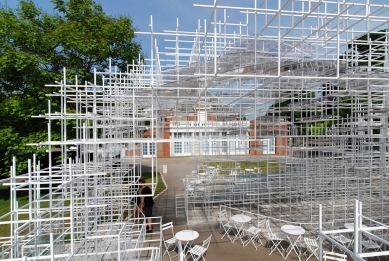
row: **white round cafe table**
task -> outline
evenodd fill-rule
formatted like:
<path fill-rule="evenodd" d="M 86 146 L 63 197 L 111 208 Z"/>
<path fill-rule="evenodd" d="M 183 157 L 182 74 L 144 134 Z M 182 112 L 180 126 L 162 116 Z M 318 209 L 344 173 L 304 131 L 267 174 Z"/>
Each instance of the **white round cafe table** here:
<path fill-rule="evenodd" d="M 192 241 L 199 237 L 199 233 L 197 231 L 191 230 L 184 230 L 180 231 L 175 234 L 175 238 L 181 241 Z"/>
<path fill-rule="evenodd" d="M 237 233 L 236 231 L 235 236 L 232 240 L 232 242 L 239 238 L 243 245 L 243 241 L 242 237 L 244 233 L 242 233 L 243 229 L 245 223 L 251 221 L 251 217 L 243 214 L 239 214 L 231 216 L 231 220 L 234 220 L 232 221 L 242 224 L 239 226 L 237 226 Z"/>
<path fill-rule="evenodd" d="M 243 214 L 239 214 L 231 216 L 231 220 L 232 220 L 239 223 L 245 223 L 251 221 L 251 217 Z"/>
<path fill-rule="evenodd" d="M 186 250 L 191 246 L 191 242 L 197 238 L 199 237 L 199 233 L 197 231 L 191 230 L 183 230 L 178 232 L 177 232 L 174 237 L 176 238 L 178 242 L 177 241 L 178 251 L 178 255 L 179 261 L 184 261 L 185 251 Z M 185 245 L 182 249 L 181 243 L 183 241 L 187 243 Z"/>
<path fill-rule="evenodd" d="M 282 231 L 290 235 L 298 236 L 299 235 L 303 235 L 305 233 L 305 229 L 299 226 L 293 225 L 283 225 L 281 228 Z"/>
<path fill-rule="evenodd" d="M 296 245 L 299 240 L 300 240 L 301 236 L 305 233 L 305 229 L 299 226 L 293 225 L 283 225 L 281 228 L 281 230 L 291 236 L 289 237 L 288 235 L 287 237 L 290 243 L 289 248 L 288 246 L 287 252 L 285 256 L 286 259 L 293 250 L 296 254 L 299 260 L 300 261 L 301 260 L 300 257 L 301 254 L 300 249 L 297 248 Z"/>

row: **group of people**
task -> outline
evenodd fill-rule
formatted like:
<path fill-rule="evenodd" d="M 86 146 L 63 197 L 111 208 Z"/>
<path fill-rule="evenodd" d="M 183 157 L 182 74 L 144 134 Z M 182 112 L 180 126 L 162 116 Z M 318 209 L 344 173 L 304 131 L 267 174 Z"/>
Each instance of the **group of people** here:
<path fill-rule="evenodd" d="M 144 179 L 140 178 L 138 182 L 138 184 L 132 184 L 129 188 L 129 194 L 132 195 L 138 194 L 138 191 L 140 187 L 141 189 L 141 197 L 136 197 L 132 198 L 132 202 L 135 206 L 134 207 L 134 211 L 133 216 L 136 222 L 139 220 L 139 213 L 143 213 L 147 219 L 148 226 L 146 232 L 147 233 L 152 233 L 152 211 L 154 203 L 154 202 L 151 189 L 147 186 L 145 185 L 146 183 Z"/>

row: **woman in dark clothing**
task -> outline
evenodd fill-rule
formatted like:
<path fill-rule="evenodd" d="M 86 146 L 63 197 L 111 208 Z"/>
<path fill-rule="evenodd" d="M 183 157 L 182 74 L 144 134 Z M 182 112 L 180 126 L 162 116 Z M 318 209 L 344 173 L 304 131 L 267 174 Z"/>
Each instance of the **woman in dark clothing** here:
<path fill-rule="evenodd" d="M 152 210 L 154 203 L 151 189 L 147 186 L 145 185 L 146 181 L 142 178 L 140 179 L 139 180 L 139 184 L 142 189 L 141 196 L 142 194 L 140 205 L 140 209 L 148 219 L 147 221 L 148 223 L 148 228 L 146 232 L 147 233 L 152 233 L 152 220 L 151 218 L 152 214 Z"/>
<path fill-rule="evenodd" d="M 138 198 L 138 193 L 139 185 L 136 183 L 129 185 L 129 195 L 134 195 L 134 197 L 132 197 L 130 202 L 133 203 L 130 205 L 134 205 L 134 208 L 133 217 L 135 220 L 135 222 L 138 222 L 139 215 L 140 201 L 141 201 L 139 196 Z"/>

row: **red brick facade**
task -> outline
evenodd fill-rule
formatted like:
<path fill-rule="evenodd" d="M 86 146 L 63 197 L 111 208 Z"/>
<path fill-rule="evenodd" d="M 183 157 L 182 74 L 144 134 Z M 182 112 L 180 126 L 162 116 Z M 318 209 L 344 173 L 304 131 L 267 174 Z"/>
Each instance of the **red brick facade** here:
<path fill-rule="evenodd" d="M 275 138 L 275 155 L 287 155 L 287 151 L 286 146 L 288 146 L 288 133 L 289 127 L 288 123 L 284 122 L 274 123 L 272 125 L 268 125 L 260 126 L 262 124 L 259 122 L 257 122 L 257 134 L 259 129 L 263 132 L 272 132 L 278 134 Z M 259 139 L 256 140 L 250 140 L 249 144 L 250 148 L 250 155 L 263 155 L 263 142 Z M 251 120 L 250 123 L 250 138 L 253 139 L 255 136 L 255 121 Z M 258 134 L 257 137 L 261 135 Z"/>

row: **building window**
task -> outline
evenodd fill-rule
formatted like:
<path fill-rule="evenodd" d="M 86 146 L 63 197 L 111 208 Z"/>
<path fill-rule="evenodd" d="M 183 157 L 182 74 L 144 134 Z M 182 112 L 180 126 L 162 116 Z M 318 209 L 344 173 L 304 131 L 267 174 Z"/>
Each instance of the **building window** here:
<path fill-rule="evenodd" d="M 155 143 L 143 143 L 142 146 L 142 155 L 147 156 L 151 156 L 155 155 Z"/>
<path fill-rule="evenodd" d="M 150 155 L 155 155 L 155 144 L 154 143 L 150 143 L 149 146 Z"/>
<path fill-rule="evenodd" d="M 208 155 L 209 153 L 209 142 L 207 141 L 203 141 L 202 144 L 202 149 L 203 155 Z"/>
<path fill-rule="evenodd" d="M 222 141 L 222 153 L 227 153 L 227 141 Z"/>
<path fill-rule="evenodd" d="M 182 133 L 174 133 L 174 139 L 178 139 L 182 138 Z"/>
<path fill-rule="evenodd" d="M 195 137 L 196 141 L 194 143 L 194 151 L 195 155 L 199 155 L 200 153 L 200 144 L 199 137 L 199 133 L 195 133 Z"/>
<path fill-rule="evenodd" d="M 236 141 L 231 141 L 229 142 L 230 144 L 230 154 L 236 154 Z"/>
<path fill-rule="evenodd" d="M 234 155 L 241 155 L 246 153 L 246 143 L 245 138 L 243 135 L 242 137 L 236 136 L 235 140 L 231 141 L 229 141 L 229 154 Z"/>
<path fill-rule="evenodd" d="M 191 142 L 183 142 L 184 149 L 184 153 L 187 154 L 191 153 Z"/>
<path fill-rule="evenodd" d="M 173 136 L 175 140 L 173 144 L 173 147 L 174 155 L 191 155 L 192 151 L 192 143 L 188 141 L 179 141 L 179 139 L 191 138 L 193 134 L 189 133 L 173 133 Z"/>
<path fill-rule="evenodd" d="M 275 138 L 271 138 L 269 139 L 264 139 L 262 140 L 263 144 L 263 154 L 275 154 Z"/>
<path fill-rule="evenodd" d="M 238 141 L 238 145 L 237 143 L 238 147 L 237 150 L 237 154 L 244 154 L 246 149 L 245 142 L 246 141 Z"/>
<path fill-rule="evenodd" d="M 211 141 L 210 144 L 211 145 L 211 149 L 210 153 L 213 155 L 218 155 L 219 153 L 219 142 L 217 141 Z"/>
<path fill-rule="evenodd" d="M 174 153 L 177 154 L 182 154 L 182 142 L 174 142 Z"/>

